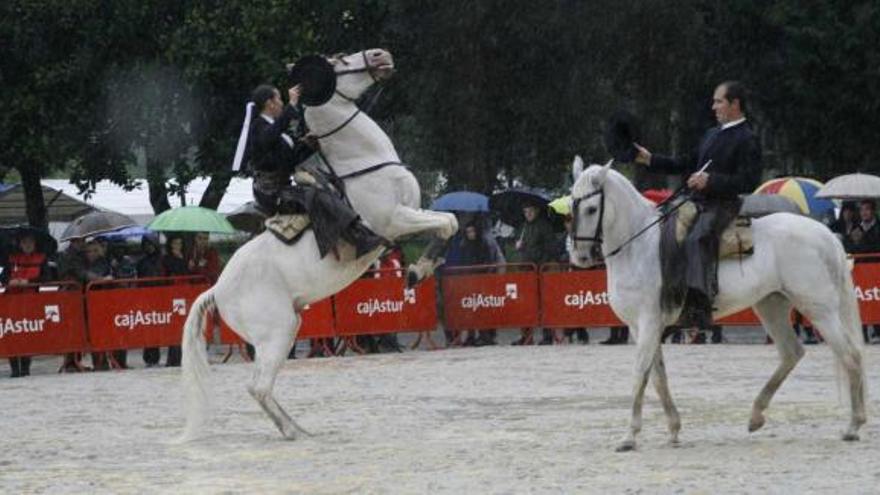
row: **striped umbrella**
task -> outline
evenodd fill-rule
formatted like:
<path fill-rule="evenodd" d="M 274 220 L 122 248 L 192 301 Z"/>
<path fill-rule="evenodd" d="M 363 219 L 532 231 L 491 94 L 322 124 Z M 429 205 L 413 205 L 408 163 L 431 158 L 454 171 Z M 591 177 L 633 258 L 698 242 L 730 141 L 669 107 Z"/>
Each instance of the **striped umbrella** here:
<path fill-rule="evenodd" d="M 801 177 L 784 177 L 767 181 L 755 190 L 755 194 L 778 194 L 792 200 L 804 214 L 816 218 L 821 218 L 835 208 L 835 203 L 828 199 L 817 198 L 816 194 L 823 184 L 817 180 Z"/>

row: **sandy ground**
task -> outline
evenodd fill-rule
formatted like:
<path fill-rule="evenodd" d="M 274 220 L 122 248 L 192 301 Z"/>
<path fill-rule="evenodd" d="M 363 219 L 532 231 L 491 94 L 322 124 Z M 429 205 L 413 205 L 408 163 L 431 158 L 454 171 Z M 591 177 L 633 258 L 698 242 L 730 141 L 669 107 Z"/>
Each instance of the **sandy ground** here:
<path fill-rule="evenodd" d="M 566 493 L 878 493 L 880 489 L 880 430 L 875 399 L 860 443 L 844 443 L 839 439 L 848 415 L 837 405 L 831 354 L 826 346 L 813 346 L 768 410 L 768 423 L 763 430 L 750 436 L 745 429 L 751 402 L 777 362 L 774 348 L 760 345 L 665 346 L 671 386 L 683 418 L 682 446 L 675 448 L 666 444 L 665 420 L 651 388 L 638 452 L 621 454 L 612 451 L 627 423 L 634 346 L 501 347 L 289 361 L 275 385 L 279 401 L 315 437 L 285 442 L 244 389 L 252 371 L 247 363 L 212 366 L 214 412 L 210 438 L 182 446 L 169 444 L 182 425 L 179 370 L 163 368 L 73 375 L 43 374 L 24 379 L 0 381 L 0 493 Z M 880 346 L 867 348 L 873 398 L 880 396 L 877 374 Z"/>

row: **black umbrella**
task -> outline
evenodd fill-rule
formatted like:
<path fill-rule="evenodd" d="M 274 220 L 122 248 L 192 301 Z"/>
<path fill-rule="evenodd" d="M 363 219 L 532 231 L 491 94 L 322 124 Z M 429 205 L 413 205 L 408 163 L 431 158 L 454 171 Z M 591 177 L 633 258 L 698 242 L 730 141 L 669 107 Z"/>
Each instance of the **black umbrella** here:
<path fill-rule="evenodd" d="M 536 188 L 529 188 L 523 187 L 509 189 L 493 194 L 489 200 L 489 208 L 498 215 L 502 222 L 512 226 L 517 227 L 523 223 L 524 219 L 523 212 L 523 208 L 527 206 L 536 206 L 540 208 L 542 215 L 547 215 L 546 208 L 552 197 L 546 191 Z"/>
<path fill-rule="evenodd" d="M 77 237 L 84 237 L 95 236 L 99 234 L 114 231 L 126 227 L 136 226 L 137 224 L 133 219 L 123 214 L 110 211 L 97 211 L 81 216 L 70 223 L 61 235 L 61 240 L 64 241 Z"/>
<path fill-rule="evenodd" d="M 33 236 L 36 242 L 36 250 L 47 255 L 51 255 L 55 253 L 57 249 L 57 242 L 46 230 L 26 225 L 6 227 L 0 227 L 0 244 L 3 244 L 1 249 L 4 254 L 18 250 L 18 240 L 25 235 L 29 235 Z"/>

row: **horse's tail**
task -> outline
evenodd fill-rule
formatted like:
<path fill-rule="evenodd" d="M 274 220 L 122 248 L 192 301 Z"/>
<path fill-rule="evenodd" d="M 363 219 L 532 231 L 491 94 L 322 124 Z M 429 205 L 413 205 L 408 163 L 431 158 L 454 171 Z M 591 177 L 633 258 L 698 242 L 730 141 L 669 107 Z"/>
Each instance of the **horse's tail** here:
<path fill-rule="evenodd" d="M 185 398 L 186 424 L 183 434 L 179 437 L 179 441 L 187 441 L 198 437 L 207 421 L 209 411 L 207 379 L 209 374 L 209 366 L 204 332 L 205 328 L 205 316 L 207 312 L 214 309 L 215 305 L 213 293 L 213 287 L 200 294 L 194 303 L 184 325 L 182 343 L 182 374 Z"/>
<path fill-rule="evenodd" d="M 862 395 L 866 394 L 867 390 L 864 356 L 864 346 L 862 334 L 862 324 L 852 276 L 848 261 L 842 246 L 836 246 L 837 258 L 834 265 L 838 270 L 837 276 L 839 291 L 839 311 L 843 337 L 846 341 L 846 346 L 851 350 L 853 362 L 849 363 L 845 362 L 846 356 L 839 356 L 835 352 L 835 358 L 838 386 L 841 398 L 845 404 L 850 404 L 851 398 L 847 369 L 847 365 L 857 367 L 861 376 Z"/>

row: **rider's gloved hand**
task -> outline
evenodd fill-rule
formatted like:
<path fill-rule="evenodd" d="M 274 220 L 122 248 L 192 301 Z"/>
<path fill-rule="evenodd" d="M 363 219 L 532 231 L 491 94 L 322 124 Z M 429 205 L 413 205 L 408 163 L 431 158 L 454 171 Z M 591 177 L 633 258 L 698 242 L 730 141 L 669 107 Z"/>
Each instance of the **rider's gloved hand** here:
<path fill-rule="evenodd" d="M 288 89 L 288 101 L 291 106 L 296 106 L 299 100 L 301 92 L 301 86 L 298 84 Z"/>

